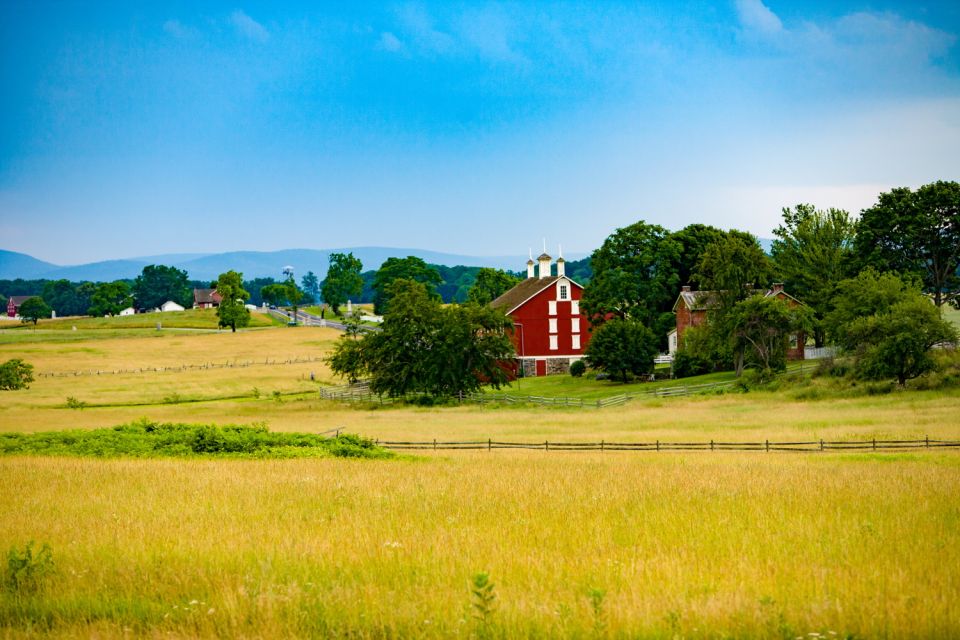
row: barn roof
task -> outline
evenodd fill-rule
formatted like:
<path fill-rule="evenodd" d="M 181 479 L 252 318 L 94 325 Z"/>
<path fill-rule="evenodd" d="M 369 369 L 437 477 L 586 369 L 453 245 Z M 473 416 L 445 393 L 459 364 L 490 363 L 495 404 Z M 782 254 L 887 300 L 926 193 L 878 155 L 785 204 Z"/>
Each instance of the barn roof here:
<path fill-rule="evenodd" d="M 578 287 L 581 286 L 566 276 L 551 276 L 544 278 L 528 278 L 522 281 L 490 303 L 490 307 L 503 309 L 504 313 L 509 313 L 531 298 L 560 280 L 565 280 Z"/>
<path fill-rule="evenodd" d="M 202 304 L 217 303 L 221 302 L 221 296 L 216 291 L 216 289 L 194 289 L 194 299 L 197 304 Z"/>
<path fill-rule="evenodd" d="M 20 296 L 10 296 L 8 301 L 13 302 L 14 306 L 20 306 L 24 301 L 37 296 L 31 295 L 22 295 Z"/>

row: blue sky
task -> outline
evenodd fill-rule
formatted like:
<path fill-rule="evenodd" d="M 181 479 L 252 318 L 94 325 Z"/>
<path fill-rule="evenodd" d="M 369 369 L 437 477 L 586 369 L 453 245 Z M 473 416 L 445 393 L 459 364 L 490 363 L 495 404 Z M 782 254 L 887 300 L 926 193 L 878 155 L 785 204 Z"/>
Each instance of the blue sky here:
<path fill-rule="evenodd" d="M 784 206 L 805 202 L 860 211 L 885 189 L 960 177 L 960 3 L 794 2 L 735 0 L 727 2 L 314 3 L 2 3 L 0 14 L 0 247 L 62 264 L 160 253 L 379 245 L 412 247 L 479 255 L 524 254 L 542 238 L 571 252 L 593 250 L 613 230 L 641 219 L 675 229 L 697 221 L 769 237 Z"/>

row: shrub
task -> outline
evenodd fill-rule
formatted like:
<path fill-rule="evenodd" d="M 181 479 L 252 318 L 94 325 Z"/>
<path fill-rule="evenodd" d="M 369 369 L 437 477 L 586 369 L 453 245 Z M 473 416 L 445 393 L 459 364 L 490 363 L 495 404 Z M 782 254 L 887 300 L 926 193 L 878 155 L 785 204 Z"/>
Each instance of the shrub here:
<path fill-rule="evenodd" d="M 34 543 L 30 541 L 21 551 L 12 546 L 8 552 L 7 561 L 3 578 L 3 587 L 5 591 L 18 595 L 33 593 L 39 590 L 47 576 L 53 572 L 54 566 L 52 551 L 49 545 L 45 543 L 38 551 L 34 552 L 33 547 Z"/>
<path fill-rule="evenodd" d="M 571 376 L 576 377 L 582 377 L 586 370 L 586 365 L 583 360 L 577 360 L 570 364 L 570 372 Z"/>
<path fill-rule="evenodd" d="M 682 348 L 675 353 L 672 365 L 673 369 L 673 375 L 677 378 L 684 378 L 711 372 L 713 369 L 713 364 L 708 360 L 700 357 Z"/>

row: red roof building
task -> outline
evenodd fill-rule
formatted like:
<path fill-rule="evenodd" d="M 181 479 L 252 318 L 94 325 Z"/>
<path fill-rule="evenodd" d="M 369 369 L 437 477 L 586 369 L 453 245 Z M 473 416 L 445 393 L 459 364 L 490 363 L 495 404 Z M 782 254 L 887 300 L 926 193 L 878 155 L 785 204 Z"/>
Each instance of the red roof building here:
<path fill-rule="evenodd" d="M 193 289 L 194 301 L 193 308 L 200 308 L 202 309 L 219 307 L 222 300 L 221 295 L 214 289 Z"/>
<path fill-rule="evenodd" d="M 502 309 L 514 322 L 513 340 L 520 366 L 524 376 L 541 376 L 568 372 L 571 362 L 581 359 L 590 338 L 587 319 L 579 307 L 584 287 L 565 276 L 565 262 L 561 256 L 556 262 L 556 275 L 551 274 L 551 257 L 545 253 L 538 258 L 539 274 L 535 276 L 535 264 L 532 258 L 527 262 L 527 278 L 490 303 L 492 307 Z"/>

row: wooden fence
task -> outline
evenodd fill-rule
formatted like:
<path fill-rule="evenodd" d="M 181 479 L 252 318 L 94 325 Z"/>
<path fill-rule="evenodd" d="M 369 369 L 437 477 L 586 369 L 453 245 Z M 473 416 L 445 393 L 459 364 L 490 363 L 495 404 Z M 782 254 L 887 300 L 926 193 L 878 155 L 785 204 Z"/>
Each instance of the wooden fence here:
<path fill-rule="evenodd" d="M 512 449 L 554 451 L 737 451 L 794 452 L 856 451 L 861 452 L 947 449 L 960 450 L 960 440 L 939 440 L 926 438 L 911 440 L 884 440 L 876 439 L 857 441 L 833 441 L 819 440 L 797 441 L 770 441 L 732 442 L 715 440 L 695 442 L 662 441 L 644 442 L 609 442 L 602 440 L 598 442 L 512 442 L 489 439 L 483 440 L 440 441 L 436 440 L 406 441 L 375 440 L 378 445 L 394 450 L 477 450 Z"/>
<path fill-rule="evenodd" d="M 267 358 L 263 360 L 231 361 L 220 363 L 211 362 L 196 364 L 185 364 L 161 367 L 144 367 L 132 369 L 122 369 L 84 370 L 53 372 L 38 372 L 36 377 L 73 377 L 95 375 L 135 374 L 144 373 L 167 372 L 180 372 L 190 370 L 197 370 L 227 368 L 244 368 L 252 366 L 262 366 L 285 365 L 318 362 L 324 360 L 323 356 L 300 356 L 292 358 L 284 359 L 275 359 Z"/>

